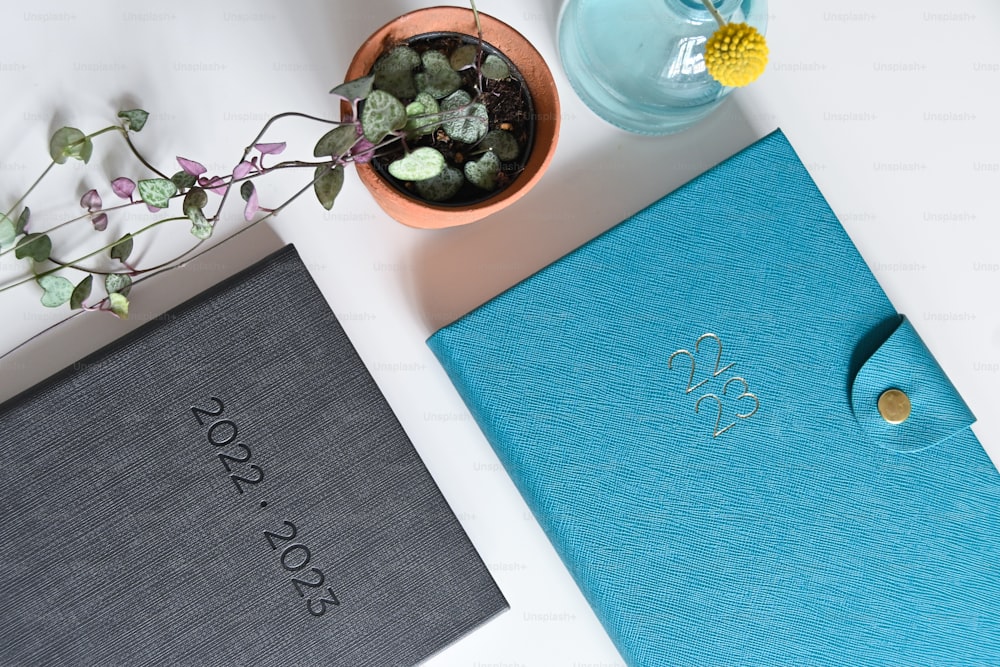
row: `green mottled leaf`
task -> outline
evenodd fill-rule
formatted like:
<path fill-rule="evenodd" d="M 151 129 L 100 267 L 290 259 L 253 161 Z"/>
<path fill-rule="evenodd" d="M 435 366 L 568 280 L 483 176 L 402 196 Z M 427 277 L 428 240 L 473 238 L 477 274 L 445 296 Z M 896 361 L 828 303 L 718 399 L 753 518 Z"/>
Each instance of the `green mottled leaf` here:
<path fill-rule="evenodd" d="M 120 238 L 110 250 L 110 257 L 113 259 L 117 259 L 122 262 L 126 262 L 132 251 L 134 242 L 131 233 L 127 233 L 122 237 Z"/>
<path fill-rule="evenodd" d="M 211 237 L 213 230 L 211 223 L 207 220 L 202 209 L 208 204 L 208 197 L 206 192 L 198 187 L 194 187 L 186 194 L 182 204 L 183 214 L 193 223 L 189 233 L 201 240 L 205 240 Z"/>
<path fill-rule="evenodd" d="M 408 118 L 405 130 L 409 136 L 421 136 L 433 133 L 440 124 L 440 117 L 436 115 L 440 109 L 436 99 L 427 93 L 421 91 L 412 103 L 406 106 L 406 111 Z"/>
<path fill-rule="evenodd" d="M 512 160 L 516 158 L 520 152 L 520 148 L 515 137 L 511 132 L 503 130 L 492 130 L 487 133 L 479 145 L 480 149 L 494 152 L 501 160 L 506 161 Z"/>
<path fill-rule="evenodd" d="M 427 50 L 421 56 L 421 62 L 424 68 L 433 68 L 441 66 L 446 66 L 450 68 L 450 64 L 447 56 L 443 52 L 435 50 Z"/>
<path fill-rule="evenodd" d="M 43 294 L 41 298 L 42 305 L 46 307 L 58 307 L 70 300 L 74 287 L 72 283 L 67 279 L 63 277 L 49 274 L 37 278 L 37 282 L 43 290 Z"/>
<path fill-rule="evenodd" d="M 119 111 L 117 115 L 126 121 L 129 130 L 138 132 L 142 130 L 149 116 L 148 112 L 140 109 L 127 110 Z"/>
<path fill-rule="evenodd" d="M 88 275 L 76 285 L 71 294 L 70 301 L 70 308 L 74 310 L 79 309 L 83 307 L 83 303 L 91 294 L 93 282 L 93 275 Z"/>
<path fill-rule="evenodd" d="M 428 179 L 416 181 L 414 185 L 421 197 L 430 201 L 440 202 L 449 200 L 458 193 L 465 181 L 462 171 L 448 164 L 438 175 Z"/>
<path fill-rule="evenodd" d="M 115 292 L 108 295 L 110 311 L 122 319 L 128 319 L 129 302 L 125 295 Z"/>
<path fill-rule="evenodd" d="M 390 94 L 380 90 L 374 90 L 369 96 L 361 113 L 361 122 L 365 137 L 373 144 L 377 144 L 391 132 L 405 126 L 407 118 L 405 108 L 401 102 Z"/>
<path fill-rule="evenodd" d="M 182 205 L 183 211 L 187 216 L 189 209 L 196 209 L 201 210 L 207 205 L 208 201 L 207 193 L 201 188 L 192 188 L 185 196 Z"/>
<path fill-rule="evenodd" d="M 347 153 L 356 142 L 358 138 L 357 129 L 355 125 L 351 124 L 337 127 L 324 134 L 317 143 L 313 152 L 314 157 L 319 158 L 333 156 L 339 157 Z"/>
<path fill-rule="evenodd" d="M 92 154 L 93 146 L 91 140 L 78 129 L 70 127 L 64 127 L 57 130 L 50 139 L 49 154 L 55 163 L 64 164 L 68 158 L 78 159 L 87 164 Z"/>
<path fill-rule="evenodd" d="M 416 74 L 414 78 L 417 88 L 421 92 L 429 94 L 437 99 L 441 99 L 456 91 L 461 85 L 461 76 L 446 63 Z"/>
<path fill-rule="evenodd" d="M 206 218 L 201 209 L 193 209 L 186 214 L 192 224 L 190 231 L 192 235 L 201 240 L 205 240 L 211 237 L 213 232 L 213 226 Z"/>
<path fill-rule="evenodd" d="M 176 187 L 178 191 L 182 191 L 192 187 L 196 184 L 197 180 L 196 176 L 187 172 L 182 170 L 172 175 L 170 180 Z"/>
<path fill-rule="evenodd" d="M 488 113 L 484 104 L 472 102 L 470 96 L 464 90 L 458 90 L 441 102 L 442 115 L 444 119 L 443 128 L 450 137 L 457 141 L 471 144 L 478 141 L 487 133 L 489 122 Z"/>
<path fill-rule="evenodd" d="M 244 201 L 249 201 L 255 190 L 255 187 L 252 181 L 246 181 L 241 185 L 240 192 L 241 196 Z"/>
<path fill-rule="evenodd" d="M 132 285 L 132 280 L 129 275 L 120 273 L 111 273 L 105 276 L 105 288 L 108 293 L 118 293 L 127 297 Z"/>
<path fill-rule="evenodd" d="M 451 66 L 447 57 L 439 51 L 427 51 L 421 55 L 424 71 L 415 75 L 414 80 L 419 91 L 430 95 L 437 99 L 441 99 L 456 91 L 461 85 L 461 77 Z"/>
<path fill-rule="evenodd" d="M 337 196 L 341 190 L 344 182 L 344 170 L 342 165 L 338 165 L 332 168 L 326 165 L 322 165 L 317 167 L 314 173 L 314 191 L 318 200 L 327 211 L 331 209 Z"/>
<path fill-rule="evenodd" d="M 24 233 L 30 218 L 30 210 L 28 207 L 24 207 L 15 225 L 15 233 L 20 234 Z"/>
<path fill-rule="evenodd" d="M 420 55 L 414 50 L 404 44 L 395 48 L 376 62 L 374 69 L 374 87 L 398 98 L 405 99 L 412 99 L 418 92 L 414 83 L 413 72 L 421 63 Z"/>
<path fill-rule="evenodd" d="M 343 98 L 349 101 L 353 101 L 367 98 L 373 87 L 375 75 L 369 75 L 354 80 L 342 83 L 330 90 L 330 94 Z"/>
<path fill-rule="evenodd" d="M 497 80 L 508 78 L 511 74 L 510 69 L 506 62 L 495 54 L 491 54 L 486 56 L 482 64 L 481 69 L 482 74 L 487 78 Z"/>
<path fill-rule="evenodd" d="M 478 48 L 474 45 L 470 44 L 466 44 L 459 47 L 453 51 L 449 59 L 450 66 L 455 70 L 461 70 L 466 69 L 474 65 L 478 52 Z"/>
<path fill-rule="evenodd" d="M 439 174 L 445 166 L 446 162 L 444 156 L 436 149 L 429 147 L 420 147 L 403 157 L 389 164 L 388 169 L 389 173 L 396 178 L 407 181 L 415 181 L 429 179 Z"/>
<path fill-rule="evenodd" d="M 458 90 L 441 102 L 440 107 L 443 111 L 451 111 L 465 107 L 472 102 L 471 96 L 465 90 Z"/>
<path fill-rule="evenodd" d="M 151 179 L 139 180 L 137 186 L 142 201 L 152 206 L 159 208 L 168 208 L 170 198 L 178 193 L 177 186 L 170 180 L 161 178 Z"/>
<path fill-rule="evenodd" d="M 15 225 L 7 216 L 0 212 L 0 247 L 7 246 L 11 244 L 15 240 L 18 235 Z"/>
<path fill-rule="evenodd" d="M 42 262 L 48 259 L 52 249 L 52 245 L 51 240 L 47 234 L 28 234 L 22 238 L 15 248 L 15 258 L 22 259 L 29 256 L 34 262 Z"/>
<path fill-rule="evenodd" d="M 500 171 L 501 165 L 500 159 L 492 152 L 487 152 L 477 161 L 470 161 L 465 163 L 464 168 L 464 173 L 467 179 L 474 185 L 485 190 L 492 190 L 496 188 L 497 181 L 497 177 Z"/>

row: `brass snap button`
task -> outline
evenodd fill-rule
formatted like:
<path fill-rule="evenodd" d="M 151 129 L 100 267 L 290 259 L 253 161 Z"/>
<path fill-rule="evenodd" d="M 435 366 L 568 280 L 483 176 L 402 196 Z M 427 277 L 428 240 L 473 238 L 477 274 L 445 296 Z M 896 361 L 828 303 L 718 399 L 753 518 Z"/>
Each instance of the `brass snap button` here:
<path fill-rule="evenodd" d="M 911 403 L 908 397 L 905 393 L 898 389 L 893 388 L 886 391 L 879 397 L 877 405 L 880 414 L 887 423 L 894 424 L 900 424 L 906 421 L 911 413 Z"/>

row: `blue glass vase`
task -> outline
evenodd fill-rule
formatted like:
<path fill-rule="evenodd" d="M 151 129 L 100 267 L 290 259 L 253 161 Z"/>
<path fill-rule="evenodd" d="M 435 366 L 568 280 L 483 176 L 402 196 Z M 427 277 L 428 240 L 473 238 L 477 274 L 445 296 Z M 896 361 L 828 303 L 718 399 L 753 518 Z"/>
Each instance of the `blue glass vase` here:
<path fill-rule="evenodd" d="M 565 0 L 560 11 L 557 40 L 563 67 L 575 91 L 588 107 L 604 119 L 626 130 L 640 134 L 661 135 L 681 131 L 709 115 L 733 89 L 721 85 L 707 73 L 704 62 L 704 43 L 718 27 L 718 23 L 700 0 Z M 713 0 L 714 6 L 727 22 L 748 22 L 764 35 L 767 19 L 766 0 Z"/>

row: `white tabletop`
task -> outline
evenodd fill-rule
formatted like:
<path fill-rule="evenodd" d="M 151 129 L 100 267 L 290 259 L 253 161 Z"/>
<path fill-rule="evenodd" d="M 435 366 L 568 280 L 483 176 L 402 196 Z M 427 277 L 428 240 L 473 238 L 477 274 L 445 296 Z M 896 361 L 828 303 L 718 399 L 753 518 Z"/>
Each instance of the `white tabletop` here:
<path fill-rule="evenodd" d="M 430 660 L 429 665 L 480 667 L 609 667 L 623 663 L 424 342 L 438 328 L 777 127 L 784 130 L 898 310 L 908 316 L 979 419 L 973 428 L 995 461 L 1000 461 L 1000 308 L 1000 39 L 1000 5 L 994 0 L 812 3 L 772 0 L 768 33 L 772 64 L 758 83 L 736 93 L 714 117 L 684 134 L 654 139 L 629 135 L 599 120 L 576 98 L 561 69 L 554 44 L 559 0 L 480 0 L 480 8 L 520 29 L 548 60 L 561 95 L 563 113 L 560 145 L 549 170 L 534 191 L 500 214 L 470 226 L 433 232 L 410 229 L 386 217 L 349 170 L 345 189 L 331 213 L 306 196 L 273 221 L 227 243 L 192 265 L 136 287 L 129 321 L 89 313 L 52 329 L 0 360 L 0 401 L 10 397 L 284 244 L 294 243 L 511 604 L 511 610 Z M 113 122 L 117 109 L 141 106 L 153 114 L 137 140 L 154 162 L 173 168 L 176 154 L 200 161 L 216 172 L 228 170 L 266 117 L 288 109 L 330 116 L 334 106 L 326 91 L 340 81 L 359 40 L 399 13 L 425 6 L 415 0 L 350 2 L 227 0 L 163 3 L 38 1 L 0 8 L 4 37 L 0 44 L 0 201 L 11 202 L 47 163 L 47 137 L 62 124 L 90 131 Z M 107 188 L 109 177 L 138 172 L 113 135 L 97 138 L 91 168 L 69 163 L 31 203 L 34 216 L 57 215 L 60 202 L 75 203 L 87 187 Z M 0 293 L 0 353 L 11 350 L 69 314 L 40 307 L 35 286 Z M 188 235 L 176 227 L 143 252 L 150 260 L 190 244 Z M 290 124 L 272 135 L 309 150 L 318 135 L 312 125 Z M 0 260 L 4 285 L 22 269 L 7 255 Z M 232 206 L 220 234 L 240 224 L 240 206 Z M 113 218 L 106 242 L 130 220 Z"/>

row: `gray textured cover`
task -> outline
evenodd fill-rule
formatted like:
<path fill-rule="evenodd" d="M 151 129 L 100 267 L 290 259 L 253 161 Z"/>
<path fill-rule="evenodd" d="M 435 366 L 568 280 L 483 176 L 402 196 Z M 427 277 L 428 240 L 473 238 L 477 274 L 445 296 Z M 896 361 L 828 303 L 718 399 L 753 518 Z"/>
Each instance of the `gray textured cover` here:
<path fill-rule="evenodd" d="M 416 664 L 508 606 L 294 249 L 289 246 L 0 407 L 0 664 L 253 665 L 317 664 L 384 667 Z"/>

